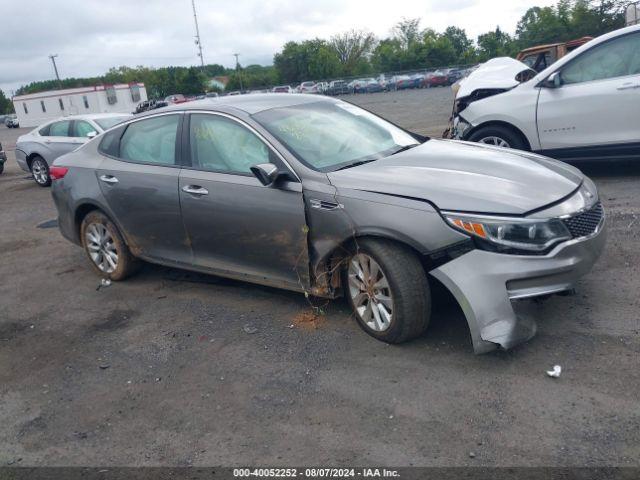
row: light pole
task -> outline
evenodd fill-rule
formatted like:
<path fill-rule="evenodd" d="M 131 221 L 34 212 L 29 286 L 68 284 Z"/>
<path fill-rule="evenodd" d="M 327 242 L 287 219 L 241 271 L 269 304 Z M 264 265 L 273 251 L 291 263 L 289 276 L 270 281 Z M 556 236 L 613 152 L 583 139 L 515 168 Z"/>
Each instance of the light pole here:
<path fill-rule="evenodd" d="M 200 58 L 201 62 L 201 66 L 202 66 L 204 70 L 204 62 L 201 42 L 197 17 L 195 4 L 195 0 L 192 0 L 192 5 L 195 25 L 196 33 L 195 39 L 196 37 L 195 43 L 197 46 L 198 50 L 198 54 L 197 54 Z"/>
<path fill-rule="evenodd" d="M 58 57 L 58 54 L 53 54 L 49 55 L 49 57 L 51 60 L 52 61 L 56 77 L 57 81 L 61 87 L 61 83 L 55 60 L 56 57 Z"/>
<path fill-rule="evenodd" d="M 240 84 L 240 89 L 241 93 L 243 91 L 243 87 L 241 74 L 240 69 L 238 58 L 239 57 L 239 53 L 234 53 L 233 55 L 235 56 L 236 60 L 236 69 Z"/>

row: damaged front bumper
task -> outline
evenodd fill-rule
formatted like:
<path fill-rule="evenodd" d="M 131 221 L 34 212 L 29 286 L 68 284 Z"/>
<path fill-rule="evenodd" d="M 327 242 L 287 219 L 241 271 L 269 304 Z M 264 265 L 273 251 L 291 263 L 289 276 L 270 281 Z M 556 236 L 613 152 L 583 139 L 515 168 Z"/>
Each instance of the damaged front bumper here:
<path fill-rule="evenodd" d="M 538 297 L 572 290 L 577 280 L 589 271 L 602 252 L 606 238 L 606 227 L 604 218 L 597 231 L 591 236 L 569 240 L 558 245 L 545 256 L 511 255 L 481 250 L 473 250 L 429 272 L 450 290 L 462 308 L 470 328 L 474 351 L 478 354 L 493 350 L 499 346 L 508 349 L 533 337 L 536 331 L 535 321 L 528 316 L 518 315 L 514 309 L 514 303 L 521 299 Z"/>

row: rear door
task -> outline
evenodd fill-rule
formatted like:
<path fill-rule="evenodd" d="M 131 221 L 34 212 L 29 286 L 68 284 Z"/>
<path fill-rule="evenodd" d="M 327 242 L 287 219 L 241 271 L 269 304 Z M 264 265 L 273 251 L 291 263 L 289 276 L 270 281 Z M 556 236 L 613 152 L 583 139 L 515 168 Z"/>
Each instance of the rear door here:
<path fill-rule="evenodd" d="M 542 150 L 567 149 L 559 152 L 559 157 L 577 157 L 600 153 L 604 156 L 620 154 L 635 149 L 640 156 L 640 65 L 640 31 L 615 38 L 586 51 L 558 70 L 563 83 L 557 88 L 541 88 L 538 103 L 538 131 Z"/>
<path fill-rule="evenodd" d="M 178 189 L 180 169 L 180 145 L 178 140 L 182 125 L 182 113 L 171 113 L 158 115 L 137 120 L 106 134 L 100 146 L 104 158 L 96 174 L 103 194 L 119 226 L 123 229 L 133 253 L 158 260 L 164 263 L 189 264 L 191 260 L 191 251 L 182 222 Z"/>
<path fill-rule="evenodd" d="M 188 151 L 192 167 L 183 168 L 180 178 L 180 190 L 183 218 L 194 253 L 194 262 L 201 267 L 248 277 L 254 280 L 292 288 L 307 287 L 309 282 L 309 269 L 305 212 L 301 185 L 292 173 L 289 181 L 284 181 L 272 186 L 263 186 L 250 171 L 251 166 L 264 163 L 274 163 L 284 171 L 287 167 L 265 140 L 246 124 L 226 115 L 210 113 L 191 113 L 189 122 Z"/>

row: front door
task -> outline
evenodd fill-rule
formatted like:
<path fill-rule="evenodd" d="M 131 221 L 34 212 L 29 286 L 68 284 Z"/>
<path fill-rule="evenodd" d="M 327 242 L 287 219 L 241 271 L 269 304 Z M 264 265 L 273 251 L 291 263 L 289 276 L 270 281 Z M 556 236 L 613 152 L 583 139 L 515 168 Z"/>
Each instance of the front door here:
<path fill-rule="evenodd" d="M 614 151 L 621 146 L 637 144 L 640 152 L 640 68 L 640 31 L 615 38 L 586 51 L 560 69 L 561 86 L 554 88 L 541 88 L 538 104 L 538 130 L 542 150 L 571 148 L 577 156 L 595 148 Z"/>
<path fill-rule="evenodd" d="M 119 138 L 119 148 L 110 147 L 110 155 L 105 155 L 96 173 L 103 194 L 119 225 L 123 231 L 134 254 L 158 260 L 164 263 L 191 264 L 191 250 L 182 221 L 178 189 L 180 169 L 177 152 L 181 151 L 177 141 L 182 115 L 177 113 L 152 117 L 130 123 Z M 105 142 L 121 129 L 105 134 Z"/>
<path fill-rule="evenodd" d="M 250 280 L 292 288 L 309 287 L 309 272 L 306 220 L 301 185 L 294 176 L 273 186 L 263 186 L 250 172 L 250 166 L 263 163 L 274 163 L 282 169 L 287 169 L 278 156 L 257 133 L 240 121 L 221 114 L 195 113 L 190 115 L 189 138 L 189 149 L 192 167 L 182 169 L 180 177 L 180 193 L 184 223 L 194 252 L 194 261 L 198 266 L 240 277 L 245 276 Z"/>

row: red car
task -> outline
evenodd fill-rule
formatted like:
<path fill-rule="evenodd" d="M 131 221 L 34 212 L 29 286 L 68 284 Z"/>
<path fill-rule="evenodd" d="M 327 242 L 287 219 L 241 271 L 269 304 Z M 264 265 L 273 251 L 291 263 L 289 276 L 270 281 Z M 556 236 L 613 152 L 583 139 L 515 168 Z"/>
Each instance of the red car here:
<path fill-rule="evenodd" d="M 175 104 L 184 103 L 188 101 L 190 101 L 182 94 L 173 94 L 175 95 L 170 95 L 166 97 L 165 97 L 164 101 L 165 101 L 169 104 Z"/>
<path fill-rule="evenodd" d="M 423 82 L 423 86 L 428 88 L 440 86 L 448 86 L 448 75 L 441 71 L 436 71 L 434 72 L 430 72 L 425 75 Z"/>

